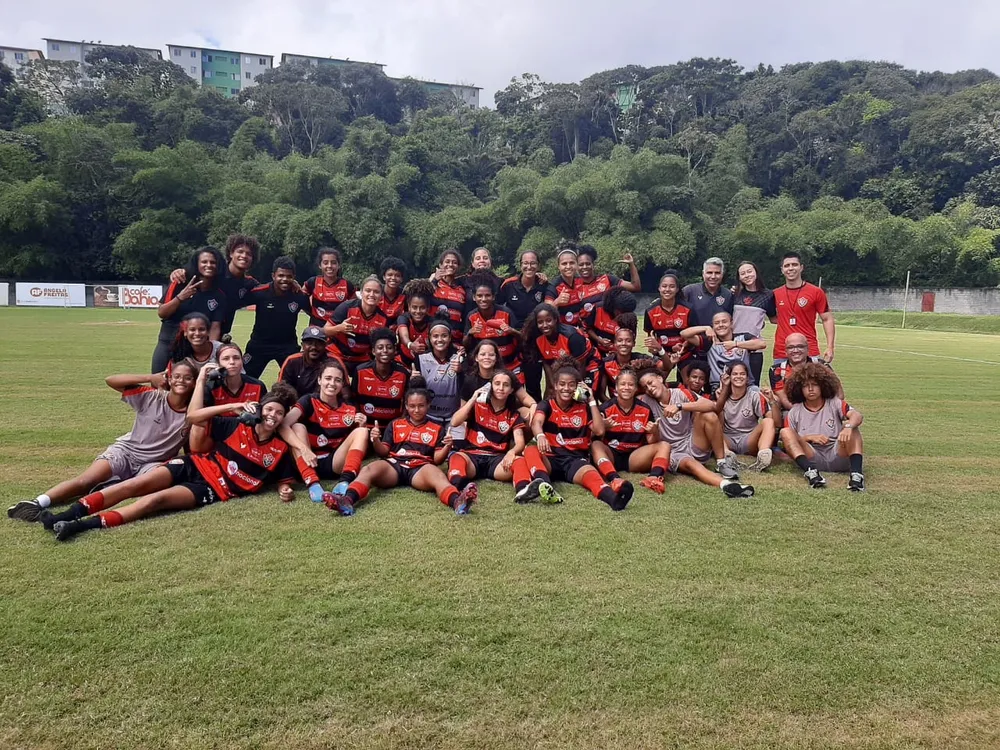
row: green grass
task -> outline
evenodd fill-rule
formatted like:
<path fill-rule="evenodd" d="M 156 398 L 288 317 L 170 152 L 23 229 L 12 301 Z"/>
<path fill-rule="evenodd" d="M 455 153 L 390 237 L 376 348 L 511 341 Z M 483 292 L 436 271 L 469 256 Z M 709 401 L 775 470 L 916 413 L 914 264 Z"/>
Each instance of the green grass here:
<path fill-rule="evenodd" d="M 851 496 L 841 475 L 822 493 L 810 492 L 789 465 L 755 479 L 758 498 L 734 503 L 686 478 L 672 478 L 663 497 L 641 491 L 625 513 L 615 514 L 575 487 L 562 507 L 515 507 L 508 487 L 486 486 L 474 516 L 459 520 L 428 495 L 405 490 L 379 494 L 352 519 L 340 518 L 302 498 L 285 506 L 272 494 L 142 522 L 59 545 L 40 528 L 2 519 L 0 526 L 0 748 L 197 748 L 452 747 L 456 748 L 779 747 L 991 747 L 1000 743 L 1000 580 L 995 422 L 1000 404 L 1000 340 L 960 334 L 843 327 L 836 362 L 852 402 L 866 414 L 868 494 Z M 106 373 L 145 370 L 157 331 L 153 314 L 144 312 L 0 310 L 0 501 L 29 497 L 83 467 L 130 423 L 129 412 L 101 382 Z M 237 340 L 248 334 L 245 316 L 237 328 Z"/>
<path fill-rule="evenodd" d="M 906 329 L 970 333 L 1000 334 L 1000 316 L 978 316 L 937 313 L 906 313 Z M 856 326 L 900 329 L 902 322 L 902 310 L 870 312 L 862 311 L 837 312 L 835 317 L 838 325 L 845 326 Z"/>

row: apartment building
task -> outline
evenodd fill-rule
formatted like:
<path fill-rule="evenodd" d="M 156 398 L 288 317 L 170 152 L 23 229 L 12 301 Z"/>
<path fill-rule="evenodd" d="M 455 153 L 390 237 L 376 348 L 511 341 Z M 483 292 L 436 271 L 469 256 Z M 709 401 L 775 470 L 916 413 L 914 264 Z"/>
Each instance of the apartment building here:
<path fill-rule="evenodd" d="M 79 63 L 82 76 L 82 85 L 86 87 L 92 85 L 87 74 L 85 62 L 86 55 L 95 48 L 102 47 L 114 47 L 123 48 L 129 45 L 106 44 L 99 41 L 80 41 L 43 38 L 46 44 L 45 53 L 46 58 L 52 60 L 75 62 Z M 157 60 L 163 60 L 161 49 L 136 47 L 140 51 Z"/>
<path fill-rule="evenodd" d="M 203 86 L 211 86 L 227 97 L 237 96 L 243 89 L 256 85 L 256 77 L 273 67 L 273 56 L 256 53 L 232 51 L 168 44 L 168 58 L 183 69 L 192 78 L 196 80 Z"/>
<path fill-rule="evenodd" d="M 311 56 L 288 53 L 281 53 L 281 64 L 296 62 L 300 62 L 315 66 L 326 65 L 341 67 L 345 66 L 360 65 L 376 66 L 380 69 L 384 69 L 385 65 L 378 63 L 326 57 Z"/>
<path fill-rule="evenodd" d="M 33 60 L 44 59 L 44 55 L 41 50 L 4 46 L 0 45 L 0 64 L 7 66 L 16 76 L 23 65 Z"/>
<path fill-rule="evenodd" d="M 445 92 L 450 93 L 463 103 L 473 108 L 479 108 L 479 93 L 482 89 L 480 87 L 464 84 L 450 84 L 434 81 L 430 81 L 418 79 L 412 79 L 421 84 L 429 94 Z M 398 82 L 403 79 L 392 79 Z"/>

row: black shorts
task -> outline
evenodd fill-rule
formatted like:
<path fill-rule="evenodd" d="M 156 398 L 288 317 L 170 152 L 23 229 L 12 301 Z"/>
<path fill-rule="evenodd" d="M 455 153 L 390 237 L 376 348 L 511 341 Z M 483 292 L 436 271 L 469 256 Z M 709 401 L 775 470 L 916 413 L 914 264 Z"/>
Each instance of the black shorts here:
<path fill-rule="evenodd" d="M 483 479 L 493 479 L 496 469 L 501 465 L 505 455 L 479 454 L 464 452 L 462 453 L 472 461 L 475 473 L 474 478 Z"/>
<path fill-rule="evenodd" d="M 340 474 L 334 471 L 333 466 L 334 453 L 317 456 L 317 465 L 315 469 L 317 474 L 320 479 L 336 479 Z"/>
<path fill-rule="evenodd" d="M 609 452 L 611 453 L 614 466 L 616 472 L 629 471 L 629 460 L 631 453 L 623 452 L 609 447 Z"/>
<path fill-rule="evenodd" d="M 171 474 L 173 485 L 183 487 L 191 492 L 195 496 L 196 505 L 201 506 L 209 505 L 219 501 L 214 489 L 208 484 L 197 469 L 189 456 L 171 460 L 165 464 Z"/>
<path fill-rule="evenodd" d="M 554 481 L 565 481 L 571 483 L 573 478 L 581 468 L 592 465 L 586 458 L 576 456 L 558 455 L 549 455 L 548 458 L 552 468 L 550 475 Z"/>
<path fill-rule="evenodd" d="M 412 486 L 412 481 L 415 474 L 427 464 L 422 465 L 410 468 L 403 466 L 393 459 L 387 459 L 388 463 L 394 468 L 397 474 L 397 486 Z"/>

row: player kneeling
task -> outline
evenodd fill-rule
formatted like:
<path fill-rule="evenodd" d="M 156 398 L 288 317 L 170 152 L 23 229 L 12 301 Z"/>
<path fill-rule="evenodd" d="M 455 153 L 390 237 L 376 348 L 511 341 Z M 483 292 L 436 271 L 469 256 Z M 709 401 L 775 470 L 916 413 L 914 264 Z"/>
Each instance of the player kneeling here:
<path fill-rule="evenodd" d="M 605 433 L 601 440 L 592 442 L 591 450 L 595 465 L 605 481 L 614 486 L 620 471 L 640 473 L 649 471 L 650 475 L 641 481 L 640 485 L 660 494 L 664 493 L 664 477 L 669 467 L 670 446 L 659 439 L 658 429 L 648 406 L 636 401 L 638 379 L 635 371 L 628 366 L 619 371 L 612 387 L 615 397 L 601 405 L 600 410 L 605 422 Z"/>
<path fill-rule="evenodd" d="M 427 416 L 433 395 L 426 387 L 423 377 L 416 376 L 411 379 L 405 398 L 406 417 L 394 419 L 386 428 L 384 441 L 378 423 L 369 431 L 375 454 L 382 458 L 363 467 L 355 480 L 351 482 L 344 495 L 335 495 L 330 507 L 345 515 L 352 515 L 356 504 L 367 496 L 372 486 L 384 489 L 400 486 L 409 486 L 421 491 L 434 492 L 444 504 L 454 509 L 457 515 L 467 515 L 475 498 L 467 489 L 461 492 L 450 484 L 438 465 L 443 462 L 452 445 L 452 438 L 442 424 L 428 420 Z"/>
<path fill-rule="evenodd" d="M 317 394 L 303 396 L 289 412 L 283 423 L 309 448 L 301 452 L 293 446 L 296 465 L 313 502 L 334 503 L 333 495 L 344 494 L 350 482 L 356 478 L 367 450 L 369 431 L 365 428 L 366 416 L 353 406 L 340 399 L 347 377 L 346 367 L 334 359 L 324 365 L 320 374 Z M 331 494 L 324 492 L 319 480 L 339 478 L 340 480 Z"/>
<path fill-rule="evenodd" d="M 605 432 L 605 423 L 590 388 L 581 383 L 583 377 L 573 358 L 566 357 L 555 361 L 550 370 L 554 378 L 554 396 L 539 402 L 531 426 L 538 445 L 525 448 L 524 456 L 514 460 L 515 502 L 524 503 L 537 499 L 550 503 L 563 502 L 552 486 L 552 480 L 564 480 L 584 487 L 615 511 L 624 510 L 635 491 L 630 483 L 619 478 L 610 486 L 603 481 L 600 474 L 589 461 L 592 436 L 601 437 Z"/>
<path fill-rule="evenodd" d="M 731 365 L 721 376 L 720 387 L 716 397 L 716 411 L 722 415 L 723 432 L 728 448 L 736 455 L 756 455 L 756 461 L 749 469 L 762 472 L 770 466 L 773 456 L 772 450 L 776 437 L 775 421 L 770 416 L 771 404 L 760 388 L 749 384 L 750 376 L 747 364 L 738 362 Z"/>
<path fill-rule="evenodd" d="M 289 446 L 277 434 L 295 394 L 289 387 L 278 384 L 260 403 L 228 404 L 191 410 L 187 416 L 188 423 L 194 425 L 211 421 L 210 435 L 216 447 L 210 452 L 177 458 L 145 474 L 87 495 L 59 515 L 45 511 L 38 520 L 47 528 L 54 531 L 58 540 L 64 541 L 85 530 L 119 526 L 160 512 L 186 510 L 263 491 L 267 481 L 276 478 L 279 483 L 279 496 L 286 502 L 293 500 L 294 467 Z M 134 496 L 140 499 L 118 511 L 107 509 Z M 226 414 L 241 414 L 239 418 L 222 416 Z"/>
<path fill-rule="evenodd" d="M 819 470 L 850 474 L 848 488 L 854 492 L 865 491 L 865 480 L 863 472 L 863 442 L 859 429 L 864 417 L 837 395 L 840 390 L 839 378 L 823 364 L 807 363 L 795 371 L 786 382 L 785 390 L 792 406 L 785 418 L 781 439 L 785 450 L 802 470 L 810 486 L 815 489 L 825 487 L 826 481 Z"/>

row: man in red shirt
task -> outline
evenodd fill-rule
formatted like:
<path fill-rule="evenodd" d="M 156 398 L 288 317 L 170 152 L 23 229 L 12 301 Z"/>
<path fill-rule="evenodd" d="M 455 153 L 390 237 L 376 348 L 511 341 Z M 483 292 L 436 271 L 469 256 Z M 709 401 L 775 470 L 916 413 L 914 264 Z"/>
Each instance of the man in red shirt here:
<path fill-rule="evenodd" d="M 799 333 L 806 337 L 809 347 L 809 356 L 820 355 L 815 325 L 817 316 L 822 320 L 827 347 L 823 355 L 825 362 L 832 362 L 835 352 L 835 321 L 825 294 L 822 289 L 802 279 L 803 266 L 800 254 L 796 252 L 788 252 L 782 257 L 781 269 L 785 279 L 785 285 L 774 290 L 774 303 L 776 315 L 770 318 L 777 326 L 773 355 L 775 360 L 782 360 L 786 358 L 785 342 L 789 335 Z"/>

